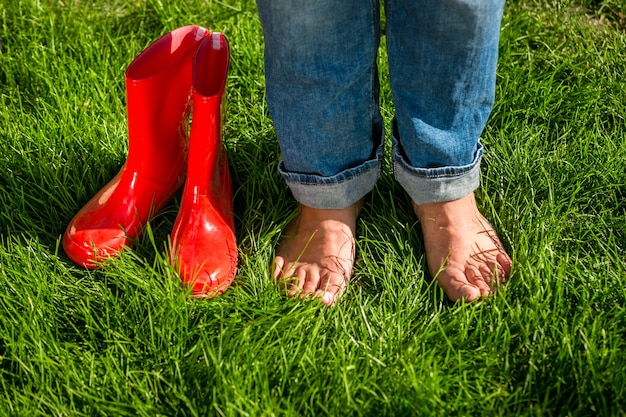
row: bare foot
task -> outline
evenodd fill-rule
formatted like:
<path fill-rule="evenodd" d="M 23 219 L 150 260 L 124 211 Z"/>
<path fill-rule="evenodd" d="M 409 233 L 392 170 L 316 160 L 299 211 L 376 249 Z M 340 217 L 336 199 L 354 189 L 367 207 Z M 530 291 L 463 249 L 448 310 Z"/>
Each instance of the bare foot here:
<path fill-rule="evenodd" d="M 512 263 L 510 258 L 502 246 L 493 228 L 478 210 L 473 193 L 456 201 L 418 205 L 413 204 L 414 210 L 421 224 L 425 246 L 429 271 L 452 301 L 462 300 L 473 301 L 480 297 L 486 297 L 493 294 L 499 284 L 504 283 L 510 274 Z"/>
<path fill-rule="evenodd" d="M 289 296 L 319 297 L 324 304 L 330 306 L 342 295 L 351 276 L 354 262 L 356 221 L 361 205 L 361 201 L 344 209 L 337 210 L 327 209 L 316 209 L 301 205 L 299 216 L 288 226 L 276 251 L 273 275 L 284 284 Z"/>

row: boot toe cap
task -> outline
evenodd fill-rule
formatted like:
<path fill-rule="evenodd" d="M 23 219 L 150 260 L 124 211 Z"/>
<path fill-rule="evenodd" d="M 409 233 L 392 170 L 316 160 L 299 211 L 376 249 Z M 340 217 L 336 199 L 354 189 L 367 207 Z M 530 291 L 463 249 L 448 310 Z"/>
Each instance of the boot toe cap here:
<path fill-rule="evenodd" d="M 87 268 L 92 269 L 99 268 L 102 262 L 108 259 L 119 256 L 120 251 L 129 244 L 126 234 L 122 231 L 118 229 L 76 230 L 70 228 L 64 235 L 62 241 L 63 248 L 67 256 L 74 262 Z"/>
<path fill-rule="evenodd" d="M 177 258 L 172 262 L 176 264 L 183 285 L 187 286 L 192 289 L 192 294 L 198 298 L 212 298 L 224 292 L 232 282 L 236 274 L 237 264 L 237 254 L 236 249 L 232 250 L 229 245 L 225 245 L 220 251 L 206 252 L 194 251 L 179 251 Z"/>

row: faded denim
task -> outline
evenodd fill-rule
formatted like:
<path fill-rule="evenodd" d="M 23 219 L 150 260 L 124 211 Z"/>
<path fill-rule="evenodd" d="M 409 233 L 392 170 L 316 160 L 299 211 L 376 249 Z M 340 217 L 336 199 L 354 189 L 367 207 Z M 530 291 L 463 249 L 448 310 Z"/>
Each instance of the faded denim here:
<path fill-rule="evenodd" d="M 279 169 L 296 199 L 302 204 L 317 208 L 344 208 L 357 201 L 371 191 L 380 174 L 383 151 L 383 123 L 379 108 L 379 80 L 376 62 L 381 33 L 379 0 L 256 0 L 265 38 L 265 70 L 268 105 L 280 144 L 282 156 Z M 468 194 L 478 187 L 482 146 L 479 139 L 493 106 L 499 34 L 504 0 L 387 0 L 385 4 L 386 34 L 391 87 L 396 114 L 392 124 L 394 177 L 417 204 L 455 200 Z"/>

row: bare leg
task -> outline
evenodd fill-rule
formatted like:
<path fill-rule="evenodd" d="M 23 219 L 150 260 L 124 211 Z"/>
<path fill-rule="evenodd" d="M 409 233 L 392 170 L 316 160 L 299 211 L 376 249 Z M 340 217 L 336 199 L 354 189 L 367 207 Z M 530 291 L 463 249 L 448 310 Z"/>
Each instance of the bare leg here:
<path fill-rule="evenodd" d="M 287 228 L 276 251 L 273 276 L 284 283 L 289 296 L 319 297 L 324 304 L 330 306 L 342 295 L 351 276 L 354 262 L 356 221 L 361 205 L 361 201 L 344 209 L 337 210 L 327 209 L 316 209 L 301 205 L 300 214 Z"/>
<path fill-rule="evenodd" d="M 503 248 L 493 228 L 478 210 L 473 193 L 456 201 L 418 205 L 413 204 L 414 210 L 421 224 L 423 233 L 429 271 L 450 299 L 454 301 L 460 300 L 473 301 L 478 298 L 488 296 L 494 292 L 499 284 L 504 283 L 510 274 L 512 263 L 510 258 Z"/>

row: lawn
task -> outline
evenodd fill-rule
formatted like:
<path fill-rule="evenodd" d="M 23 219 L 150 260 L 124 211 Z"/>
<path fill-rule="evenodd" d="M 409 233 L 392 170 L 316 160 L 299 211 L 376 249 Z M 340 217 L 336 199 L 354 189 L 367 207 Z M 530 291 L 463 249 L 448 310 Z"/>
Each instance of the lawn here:
<path fill-rule="evenodd" d="M 158 416 L 363 415 L 626 416 L 626 7 L 622 0 L 508 1 L 502 26 L 496 104 L 482 139 L 486 149 L 478 204 L 496 228 L 515 263 L 509 284 L 493 297 L 472 304 L 450 303 L 428 276 L 420 230 L 406 195 L 393 180 L 389 158 L 377 187 L 369 195 L 359 221 L 355 275 L 342 301 L 330 309 L 315 301 L 285 298 L 268 275 L 274 247 L 296 206 L 276 169 L 280 155 L 264 95 L 262 34 L 253 1 L 70 0 L 66 1 L 4 0 L 0 6 L 0 416 Z M 228 115 L 225 137 L 235 189 L 236 225 L 240 259 L 238 275 L 229 291 L 214 300 L 195 300 L 183 289 L 167 259 L 166 246 L 179 204 L 178 197 L 149 224 L 137 245 L 101 270 L 83 270 L 64 255 L 59 241 L 70 218 L 122 167 L 127 151 L 124 70 L 137 54 L 162 34 L 190 23 L 226 33 L 231 45 Z M 393 113 L 382 46 L 381 50 L 382 108 L 388 130 Z"/>

